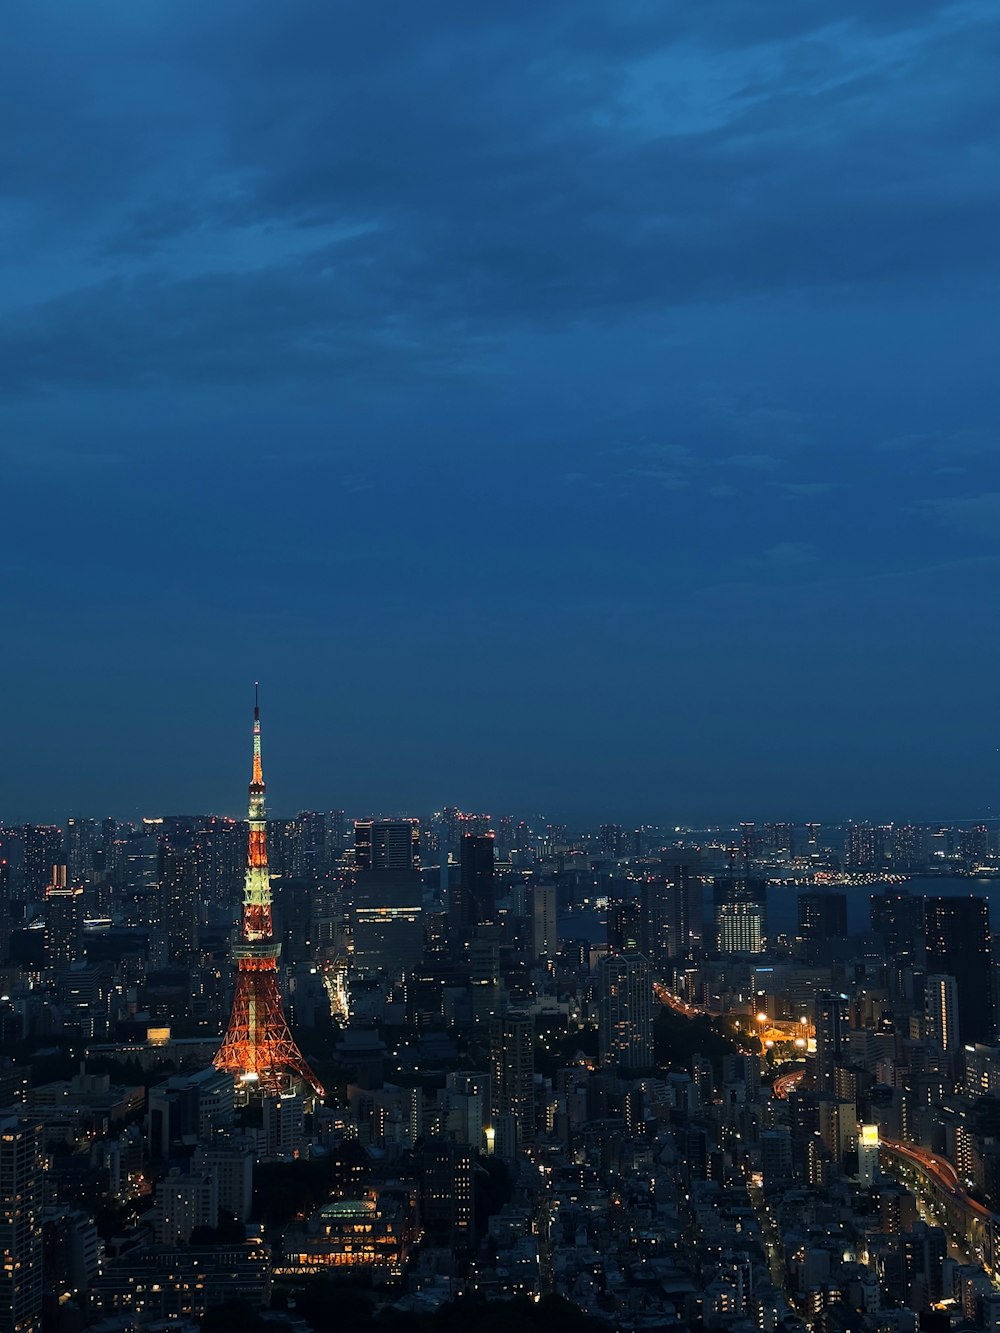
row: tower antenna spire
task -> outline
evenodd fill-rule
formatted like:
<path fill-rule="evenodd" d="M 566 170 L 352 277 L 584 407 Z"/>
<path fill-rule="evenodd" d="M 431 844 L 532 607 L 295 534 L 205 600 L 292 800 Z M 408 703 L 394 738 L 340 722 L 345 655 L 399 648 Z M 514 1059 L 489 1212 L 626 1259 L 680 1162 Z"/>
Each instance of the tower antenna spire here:
<path fill-rule="evenodd" d="M 279 1091 L 295 1078 L 310 1085 L 318 1096 L 324 1095 L 322 1086 L 296 1044 L 283 1009 L 278 972 L 279 945 L 273 939 L 271 886 L 268 862 L 264 780 L 262 772 L 259 706 L 259 684 L 255 682 L 252 776 L 249 788 L 248 849 L 240 938 L 232 950 L 238 967 L 230 1022 L 214 1061 L 215 1067 L 229 1071 L 244 1084 L 265 1092 Z"/>

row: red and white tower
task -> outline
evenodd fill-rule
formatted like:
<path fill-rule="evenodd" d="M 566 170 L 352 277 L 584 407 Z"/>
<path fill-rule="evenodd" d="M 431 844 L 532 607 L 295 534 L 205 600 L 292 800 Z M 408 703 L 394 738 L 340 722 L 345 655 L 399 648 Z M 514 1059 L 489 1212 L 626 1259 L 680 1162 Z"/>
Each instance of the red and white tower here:
<path fill-rule="evenodd" d="M 319 1097 L 325 1092 L 293 1039 L 283 1008 L 277 966 L 280 947 L 273 939 L 270 878 L 268 864 L 264 798 L 265 788 L 262 773 L 259 698 L 255 700 L 253 736 L 253 763 L 249 794 L 249 839 L 240 942 L 233 948 L 238 970 L 232 1010 L 228 1028 L 213 1063 L 217 1068 L 228 1070 L 242 1082 L 268 1092 L 281 1090 L 297 1077 L 310 1085 Z"/>

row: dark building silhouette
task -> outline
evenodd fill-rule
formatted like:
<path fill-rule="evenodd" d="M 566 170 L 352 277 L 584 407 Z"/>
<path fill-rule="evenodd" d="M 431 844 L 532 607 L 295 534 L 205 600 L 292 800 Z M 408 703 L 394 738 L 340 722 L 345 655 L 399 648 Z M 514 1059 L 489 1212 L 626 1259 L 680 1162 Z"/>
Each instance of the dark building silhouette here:
<path fill-rule="evenodd" d="M 607 941 L 609 950 L 616 953 L 627 952 L 636 952 L 640 951 L 641 921 L 640 902 L 634 899 L 613 898 L 609 899 L 607 911 Z"/>
<path fill-rule="evenodd" d="M 165 841 L 160 847 L 159 890 L 160 918 L 158 925 L 166 939 L 168 961 L 185 961 L 198 947 L 199 931 L 199 895 L 198 852 L 195 847 L 178 846 Z"/>
<path fill-rule="evenodd" d="M 989 925 L 989 904 L 986 898 L 971 896 L 958 898 L 928 897 L 925 908 L 926 954 L 928 973 L 951 975 L 957 979 L 959 1023 L 963 1041 L 967 1043 L 991 1043 L 995 1034 L 995 1022 L 992 979 L 992 960 Z"/>
<path fill-rule="evenodd" d="M 449 916 L 452 929 L 462 933 L 462 938 L 469 938 L 476 926 L 493 920 L 495 913 L 495 863 L 494 838 L 492 834 L 480 835 L 466 834 L 462 836 L 459 884 L 453 888 L 449 908 Z"/>
<path fill-rule="evenodd" d="M 821 891 L 801 891 L 797 897 L 798 934 L 802 939 L 820 941 L 833 938 L 843 938 L 847 936 L 847 897 L 843 892 Z"/>
<path fill-rule="evenodd" d="M 703 890 L 701 878 L 701 856 L 697 849 L 673 848 L 661 855 L 660 874 L 649 876 L 640 887 L 642 928 L 640 948 L 656 971 L 666 971 L 672 962 L 692 956 L 700 948 L 703 929 Z"/>

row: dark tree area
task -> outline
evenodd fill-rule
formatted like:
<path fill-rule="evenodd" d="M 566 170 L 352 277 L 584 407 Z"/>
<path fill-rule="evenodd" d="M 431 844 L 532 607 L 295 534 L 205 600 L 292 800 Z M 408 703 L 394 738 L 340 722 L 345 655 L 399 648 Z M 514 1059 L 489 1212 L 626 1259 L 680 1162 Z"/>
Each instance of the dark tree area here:
<path fill-rule="evenodd" d="M 305 1319 L 320 1333 L 340 1333 L 347 1326 L 355 1333 L 467 1333 L 472 1328 L 478 1333 L 607 1333 L 606 1326 L 561 1297 L 547 1296 L 537 1302 L 522 1296 L 508 1301 L 488 1301 L 474 1297 L 466 1297 L 442 1306 L 434 1312 L 419 1314 L 388 1307 L 376 1313 L 372 1295 L 342 1282 L 316 1278 L 295 1293 L 293 1313 Z M 207 1333 L 221 1333 L 221 1325 L 215 1323 Z"/>
<path fill-rule="evenodd" d="M 689 1070 L 693 1055 L 699 1053 L 710 1059 L 717 1077 L 721 1076 L 723 1058 L 741 1049 L 734 1037 L 728 1032 L 723 1021 L 703 1016 L 689 1017 L 675 1012 L 663 1005 L 656 1014 L 654 1024 L 654 1048 L 657 1065 Z"/>
<path fill-rule="evenodd" d="M 303 1220 L 332 1196 L 336 1183 L 334 1168 L 329 1161 L 305 1162 L 288 1163 L 258 1163 L 254 1172 L 252 1219 L 273 1227 L 283 1226 L 297 1219 Z"/>

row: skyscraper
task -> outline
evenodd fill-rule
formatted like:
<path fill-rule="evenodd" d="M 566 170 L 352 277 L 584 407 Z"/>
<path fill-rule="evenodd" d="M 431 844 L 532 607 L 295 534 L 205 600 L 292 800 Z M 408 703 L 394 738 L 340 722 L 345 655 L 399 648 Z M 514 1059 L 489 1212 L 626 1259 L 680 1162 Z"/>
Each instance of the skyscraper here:
<path fill-rule="evenodd" d="M 845 893 L 822 890 L 801 891 L 797 896 L 798 922 L 798 934 L 800 938 L 811 941 L 821 941 L 833 938 L 843 938 L 847 936 L 847 898 Z"/>
<path fill-rule="evenodd" d="M 954 976 L 934 974 L 926 977 L 924 986 L 925 1018 L 927 1040 L 940 1051 L 950 1055 L 960 1051 L 960 1026 L 958 1010 L 958 984 Z"/>
<path fill-rule="evenodd" d="M 822 992 L 815 997 L 814 1012 L 816 1050 L 816 1089 L 821 1095 L 834 1096 L 836 1089 L 835 1068 L 843 1061 L 848 1027 L 848 997 L 842 993 Z"/>
<path fill-rule="evenodd" d="M 297 1076 L 322 1096 L 324 1090 L 297 1047 L 288 1025 L 279 988 L 277 961 L 280 949 L 273 939 L 270 874 L 268 869 L 265 805 L 265 786 L 262 774 L 260 714 L 256 701 L 254 710 L 252 778 L 249 787 L 249 833 L 241 937 L 233 950 L 238 969 L 230 1023 L 213 1064 L 234 1074 L 245 1087 L 271 1093 L 284 1090 L 291 1074 Z"/>
<path fill-rule="evenodd" d="M 43 1141 L 41 1125 L 15 1117 L 0 1118 L 0 1330 L 4 1333 L 36 1333 L 41 1327 L 42 1295 L 42 1267 Z"/>
<path fill-rule="evenodd" d="M 926 953 L 928 973 L 952 976 L 957 980 L 959 1023 L 963 1040 L 969 1043 L 991 1043 L 995 1034 L 988 899 L 974 896 L 955 898 L 938 896 L 927 898 L 925 907 Z"/>
<path fill-rule="evenodd" d="M 599 1055 L 601 1063 L 625 1070 L 647 1069 L 653 1062 L 652 1011 L 652 982 L 648 960 L 639 953 L 610 954 L 599 962 L 597 973 Z"/>
<path fill-rule="evenodd" d="M 419 821 L 411 819 L 395 820 L 364 820 L 355 822 L 355 864 L 358 869 L 385 870 L 410 870 L 419 868 L 420 827 Z"/>
<path fill-rule="evenodd" d="M 665 971 L 673 961 L 689 957 L 700 947 L 703 927 L 703 890 L 700 872 L 701 856 L 697 849 L 673 848 L 661 854 L 660 874 L 648 876 L 640 886 L 640 899 L 642 924 L 641 947 L 655 972 Z"/>
<path fill-rule="evenodd" d="M 766 880 L 747 877 L 716 878 L 713 884 L 713 899 L 717 948 L 720 953 L 744 952 L 759 953 L 765 949 L 767 930 Z"/>
<path fill-rule="evenodd" d="M 558 952 L 557 906 L 557 889 L 555 884 L 545 883 L 535 883 L 532 887 L 530 896 L 531 904 L 532 954 L 533 958 L 554 959 Z"/>
<path fill-rule="evenodd" d="M 46 965 L 51 968 L 67 968 L 80 957 L 82 949 L 83 909 L 83 887 L 67 885 L 66 866 L 52 866 L 52 879 L 46 890 L 44 902 L 45 924 L 45 943 Z"/>
<path fill-rule="evenodd" d="M 511 1011 L 493 1017 L 490 1024 L 491 1098 L 492 1129 L 495 1135 L 496 1151 L 504 1156 L 512 1156 L 520 1145 L 530 1138 L 534 1131 L 534 1089 L 533 1018 L 528 1012 Z"/>
<path fill-rule="evenodd" d="M 165 840 L 160 849 L 159 883 L 160 931 L 166 936 L 168 960 L 173 961 L 184 961 L 197 949 L 199 936 L 198 851 L 193 847 L 183 847 Z"/>
<path fill-rule="evenodd" d="M 452 887 L 449 905 L 449 923 L 452 930 L 459 933 L 461 939 L 469 939 L 477 925 L 493 921 L 495 913 L 495 863 L 494 838 L 492 834 L 477 835 L 467 833 L 461 837 L 459 884 Z"/>

